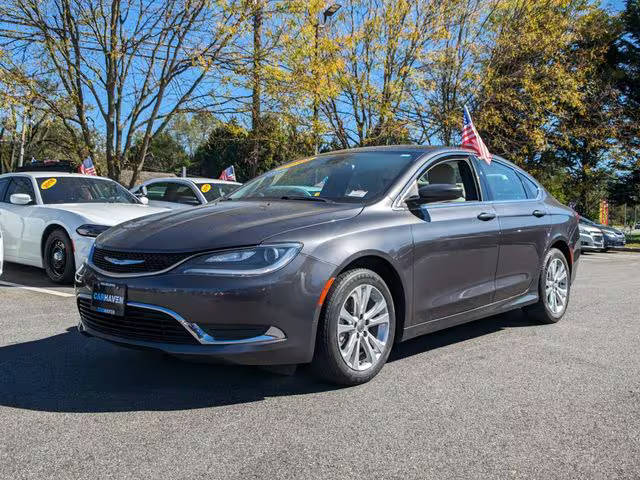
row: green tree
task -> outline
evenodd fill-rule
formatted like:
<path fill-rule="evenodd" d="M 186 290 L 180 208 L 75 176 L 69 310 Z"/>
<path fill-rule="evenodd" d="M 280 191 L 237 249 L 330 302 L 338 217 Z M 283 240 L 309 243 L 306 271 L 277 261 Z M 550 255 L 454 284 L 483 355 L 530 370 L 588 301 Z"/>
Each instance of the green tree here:
<path fill-rule="evenodd" d="M 173 136 L 166 132 L 162 132 L 154 137 L 148 147 L 144 164 L 147 171 L 166 172 L 176 172 L 183 166 L 188 167 L 190 163 L 189 157 L 184 148 Z M 134 158 L 139 155 L 142 144 L 142 139 L 137 139 L 132 149 L 132 154 Z"/>
<path fill-rule="evenodd" d="M 223 169 L 231 165 L 235 167 L 237 178 L 241 181 L 246 181 L 279 165 L 295 159 L 313 154 L 314 143 L 312 132 L 301 132 L 275 115 L 267 115 L 262 117 L 259 123 L 260 129 L 256 131 L 248 131 L 233 120 L 227 123 L 219 123 L 212 131 L 207 142 L 198 148 L 193 158 L 193 165 L 190 172 L 210 177 L 217 178 Z M 252 161 L 252 153 L 256 143 L 260 147 L 258 164 Z"/>

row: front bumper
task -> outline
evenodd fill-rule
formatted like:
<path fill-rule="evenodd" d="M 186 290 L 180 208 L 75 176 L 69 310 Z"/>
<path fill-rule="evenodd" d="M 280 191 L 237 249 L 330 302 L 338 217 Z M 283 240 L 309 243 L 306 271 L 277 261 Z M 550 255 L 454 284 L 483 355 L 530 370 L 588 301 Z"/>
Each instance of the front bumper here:
<path fill-rule="evenodd" d="M 624 236 L 614 235 L 605 235 L 604 238 L 604 246 L 607 247 L 621 247 L 625 246 L 626 242 L 626 238 Z"/>
<path fill-rule="evenodd" d="M 580 238 L 581 250 L 600 250 L 606 247 L 603 240 L 602 236 L 594 236 L 589 234 L 581 233 Z"/>
<path fill-rule="evenodd" d="M 81 315 L 79 330 L 83 333 L 129 347 L 159 350 L 171 354 L 195 358 L 204 357 L 237 364 L 268 365 L 308 363 L 313 357 L 316 330 L 321 307 L 317 304 L 324 287 L 336 267 L 300 253 L 293 261 L 282 269 L 267 275 L 252 277 L 220 277 L 201 275 L 180 275 L 169 273 L 144 277 L 117 278 L 99 273 L 86 264 L 76 274 L 76 292 Z M 102 315 L 97 319 L 91 316 L 86 307 L 92 295 L 92 285 L 97 282 L 127 284 L 125 317 L 113 317 Z M 218 331 L 230 331 L 234 326 L 252 333 L 240 338 L 236 329 L 234 338 L 218 337 Z M 162 315 L 161 321 L 168 322 L 162 331 L 153 323 Z M 175 337 L 166 337 L 167 332 L 177 332 Z"/>

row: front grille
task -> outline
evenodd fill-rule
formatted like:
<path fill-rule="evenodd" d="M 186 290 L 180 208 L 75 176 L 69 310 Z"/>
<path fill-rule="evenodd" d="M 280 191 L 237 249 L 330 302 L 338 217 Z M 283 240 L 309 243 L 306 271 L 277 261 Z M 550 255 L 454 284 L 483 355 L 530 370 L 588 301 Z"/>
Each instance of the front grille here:
<path fill-rule="evenodd" d="M 199 345 L 198 341 L 172 317 L 162 312 L 130 306 L 126 306 L 125 315 L 121 317 L 94 311 L 90 309 L 91 299 L 78 298 L 78 308 L 84 324 L 92 330 L 124 339 L 128 339 L 177 344 Z"/>
<path fill-rule="evenodd" d="M 113 273 L 132 274 L 138 274 L 158 272 L 169 268 L 190 256 L 190 253 L 152 253 L 130 252 L 120 252 L 95 247 L 91 260 L 94 265 L 102 270 Z M 122 264 L 118 264 L 117 261 L 127 261 L 140 262 L 142 263 Z M 112 262 L 108 258 L 116 261 L 116 263 Z"/>
<path fill-rule="evenodd" d="M 595 242 L 602 242 L 603 240 L 603 239 L 602 235 L 593 235 L 593 238 Z"/>

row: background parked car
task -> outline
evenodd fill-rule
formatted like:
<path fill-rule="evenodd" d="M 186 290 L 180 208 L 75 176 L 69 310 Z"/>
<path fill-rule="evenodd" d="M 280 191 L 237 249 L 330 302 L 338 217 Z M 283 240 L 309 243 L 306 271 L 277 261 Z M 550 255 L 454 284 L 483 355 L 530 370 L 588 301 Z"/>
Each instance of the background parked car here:
<path fill-rule="evenodd" d="M 626 245 L 626 239 L 625 234 L 621 231 L 612 227 L 600 224 L 597 223 L 585 217 L 580 217 L 580 223 L 594 227 L 600 230 L 603 235 L 603 251 L 605 251 L 609 248 L 614 247 L 620 247 Z"/>
<path fill-rule="evenodd" d="M 178 178 L 165 178 L 149 180 L 131 190 L 138 197 L 146 196 L 152 206 L 176 209 L 202 205 L 234 192 L 242 183 L 207 178 L 182 177 Z"/>
<path fill-rule="evenodd" d="M 0 227 L 0 276 L 2 275 L 3 271 L 3 243 L 2 230 Z"/>
<path fill-rule="evenodd" d="M 579 217 L 580 242 L 582 250 L 591 251 L 605 251 L 604 238 L 604 234 L 601 229 L 595 226 L 592 221 L 589 220 L 584 217 Z"/>
<path fill-rule="evenodd" d="M 77 268 L 86 258 L 97 236 L 111 226 L 140 217 L 168 210 L 149 207 L 116 182 L 106 178 L 55 171 L 9 173 L 0 176 L 0 227 L 4 235 L 4 260 L 44 268 L 51 281 L 59 283 L 70 283 Z"/>

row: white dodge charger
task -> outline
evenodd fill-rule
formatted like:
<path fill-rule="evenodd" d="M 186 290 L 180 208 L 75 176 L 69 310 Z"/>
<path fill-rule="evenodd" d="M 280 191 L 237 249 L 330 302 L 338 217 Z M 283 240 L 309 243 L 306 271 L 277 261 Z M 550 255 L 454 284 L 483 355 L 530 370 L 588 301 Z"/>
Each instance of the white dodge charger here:
<path fill-rule="evenodd" d="M 75 270 L 86 258 L 97 236 L 110 227 L 128 220 L 160 212 L 168 212 L 168 209 L 148 207 L 145 199 L 138 199 L 118 183 L 106 178 L 76 174 L 46 171 L 42 172 L 25 172 L 0 175 L 0 229 L 3 234 L 4 260 L 44 268 L 51 281 L 58 283 L 72 283 Z"/>

